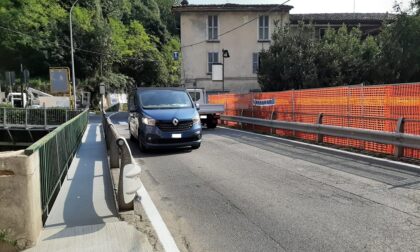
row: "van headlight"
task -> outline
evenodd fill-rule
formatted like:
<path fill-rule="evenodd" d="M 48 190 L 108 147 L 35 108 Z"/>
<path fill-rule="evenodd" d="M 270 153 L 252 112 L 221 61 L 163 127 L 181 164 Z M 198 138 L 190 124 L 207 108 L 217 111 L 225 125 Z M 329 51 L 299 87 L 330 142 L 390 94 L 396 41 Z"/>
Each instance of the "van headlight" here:
<path fill-rule="evenodd" d="M 200 118 L 199 114 L 195 114 L 197 115 L 194 115 L 192 119 L 194 125 L 195 124 L 199 124 L 200 122 Z"/>
<path fill-rule="evenodd" d="M 156 120 L 151 118 L 143 117 L 142 119 L 142 123 L 146 125 L 153 126 L 157 125 L 156 124 Z"/>

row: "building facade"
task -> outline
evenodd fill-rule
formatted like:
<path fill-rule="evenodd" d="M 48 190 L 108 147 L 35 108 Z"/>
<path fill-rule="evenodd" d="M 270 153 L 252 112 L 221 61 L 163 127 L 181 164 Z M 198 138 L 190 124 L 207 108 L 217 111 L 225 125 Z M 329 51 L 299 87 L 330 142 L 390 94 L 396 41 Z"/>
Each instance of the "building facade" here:
<path fill-rule="evenodd" d="M 370 35 L 374 36 L 379 34 L 384 23 L 388 22 L 392 22 L 396 18 L 395 14 L 385 13 L 323 13 L 319 14 L 290 14 L 290 26 L 293 27 L 297 26 L 301 22 L 307 24 L 311 24 L 314 26 L 315 34 L 314 34 L 316 38 L 322 38 L 328 28 L 337 29 L 345 25 L 350 29 L 356 27 L 360 28 L 364 36 Z"/>
<path fill-rule="evenodd" d="M 268 49 L 272 34 L 276 28 L 286 25 L 289 21 L 289 12 L 292 7 L 284 5 L 239 5 L 235 4 L 215 5 L 185 5 L 173 7 L 173 11 L 180 14 L 180 20 L 182 55 L 182 83 L 187 87 L 205 88 L 209 92 L 217 92 L 226 91 L 242 93 L 260 89 L 257 79 L 257 73 L 259 61 L 258 54 L 262 49 Z M 222 63 L 224 59 L 224 84 L 220 81 L 212 81 L 212 65 L 216 63 Z M 228 50 L 229 58 L 223 58 L 222 50 Z"/>

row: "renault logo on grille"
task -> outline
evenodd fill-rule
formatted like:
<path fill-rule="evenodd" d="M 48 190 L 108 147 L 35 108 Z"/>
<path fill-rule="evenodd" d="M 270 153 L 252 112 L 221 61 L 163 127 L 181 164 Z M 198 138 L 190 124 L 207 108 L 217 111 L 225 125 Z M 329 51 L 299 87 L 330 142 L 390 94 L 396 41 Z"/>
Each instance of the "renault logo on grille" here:
<path fill-rule="evenodd" d="M 174 118 L 172 122 L 174 126 L 177 126 L 179 122 L 180 121 L 176 118 Z"/>

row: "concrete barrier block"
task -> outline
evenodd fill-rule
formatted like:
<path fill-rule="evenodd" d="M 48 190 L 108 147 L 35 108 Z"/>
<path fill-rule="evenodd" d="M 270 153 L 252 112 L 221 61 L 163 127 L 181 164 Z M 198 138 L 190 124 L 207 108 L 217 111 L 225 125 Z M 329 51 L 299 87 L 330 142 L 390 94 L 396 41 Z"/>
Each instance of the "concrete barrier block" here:
<path fill-rule="evenodd" d="M 29 156 L 24 155 L 23 151 L 17 151 L 13 152 L 0 152 L 0 229 L 6 231 L 9 240 L 16 241 L 19 249 L 27 248 L 35 245 L 42 229 L 41 189 L 40 184 L 39 157 L 39 152 L 36 152 Z"/>

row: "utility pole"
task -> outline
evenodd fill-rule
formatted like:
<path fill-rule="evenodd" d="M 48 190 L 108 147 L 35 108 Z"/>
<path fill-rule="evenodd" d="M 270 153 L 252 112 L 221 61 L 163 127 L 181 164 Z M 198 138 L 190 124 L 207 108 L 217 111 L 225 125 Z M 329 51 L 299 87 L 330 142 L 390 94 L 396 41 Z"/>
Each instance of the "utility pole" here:
<path fill-rule="evenodd" d="M 229 51 L 224 49 L 222 49 L 222 59 L 223 57 L 222 62 L 223 62 L 222 65 L 222 91 L 225 92 L 225 58 L 229 58 L 230 56 Z"/>
<path fill-rule="evenodd" d="M 78 1 L 79 0 L 76 0 L 70 9 L 69 17 L 70 33 L 71 51 L 71 55 L 72 73 L 73 93 L 74 97 L 74 109 L 77 109 L 77 105 L 76 85 L 75 71 L 74 60 L 74 51 L 72 27 L 72 12 L 74 7 Z"/>
<path fill-rule="evenodd" d="M 20 68 L 21 74 L 21 81 L 20 79 L 21 83 L 21 102 L 22 108 L 25 108 L 24 94 L 23 90 L 24 92 L 23 88 L 24 89 L 23 87 L 24 83 L 24 73 L 23 64 L 19 65 L 21 66 L 21 70 Z"/>

